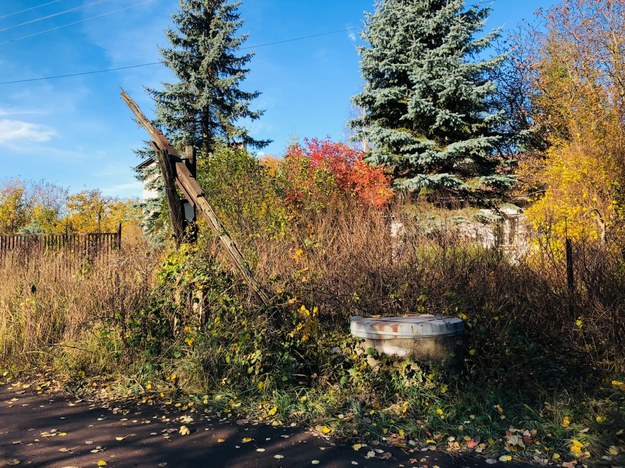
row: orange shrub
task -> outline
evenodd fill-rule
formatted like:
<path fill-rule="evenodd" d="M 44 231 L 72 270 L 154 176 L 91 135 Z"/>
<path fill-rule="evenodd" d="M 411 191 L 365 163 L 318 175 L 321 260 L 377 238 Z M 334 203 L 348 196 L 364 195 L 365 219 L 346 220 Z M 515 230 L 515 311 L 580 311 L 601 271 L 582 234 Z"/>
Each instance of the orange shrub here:
<path fill-rule="evenodd" d="M 386 175 L 383 168 L 369 165 L 364 159 L 365 153 L 343 143 L 314 139 L 306 139 L 303 146 L 298 143 L 292 144 L 287 150 L 282 167 L 282 172 L 286 181 L 287 201 L 294 203 L 303 203 L 308 202 L 325 204 L 324 201 L 337 196 L 344 195 L 355 197 L 366 206 L 381 207 L 387 204 L 393 196 L 390 177 Z"/>

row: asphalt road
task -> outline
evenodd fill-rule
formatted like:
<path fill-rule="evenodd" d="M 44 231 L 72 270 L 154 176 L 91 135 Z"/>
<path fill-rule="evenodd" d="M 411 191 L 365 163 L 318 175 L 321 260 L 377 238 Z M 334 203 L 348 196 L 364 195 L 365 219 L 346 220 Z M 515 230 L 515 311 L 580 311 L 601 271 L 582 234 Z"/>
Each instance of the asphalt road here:
<path fill-rule="evenodd" d="M 487 465 L 484 461 L 416 450 L 412 453 L 384 445 L 365 446 L 356 451 L 351 445 L 335 444 L 303 429 L 287 427 L 275 427 L 196 414 L 186 414 L 165 408 L 136 406 L 114 407 L 80 400 L 57 393 L 39 393 L 23 384 L 0 385 L 0 466 L 91 467 L 101 466 L 120 467 L 290 467 L 322 466 L 329 467 L 418 467 L 422 468 L 471 467 L 521 467 L 512 463 Z M 187 435 L 181 434 L 182 425 L 190 431 Z"/>

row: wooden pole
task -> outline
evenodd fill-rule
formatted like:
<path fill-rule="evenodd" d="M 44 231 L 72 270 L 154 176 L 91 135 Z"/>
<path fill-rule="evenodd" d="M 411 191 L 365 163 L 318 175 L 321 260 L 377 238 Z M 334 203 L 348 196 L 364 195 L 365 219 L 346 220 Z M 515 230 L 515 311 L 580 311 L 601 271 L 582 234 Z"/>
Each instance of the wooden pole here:
<path fill-rule="evenodd" d="M 568 310 L 571 317 L 575 320 L 575 290 L 574 267 L 574 260 L 573 247 L 571 239 L 567 237 L 565 241 L 566 262 L 567 280 L 567 292 Z"/>
<path fill-rule="evenodd" d="M 116 234 L 116 242 L 115 249 L 117 250 L 121 250 L 122 240 L 122 223 L 119 223 L 118 228 L 118 230 Z"/>
<path fill-rule="evenodd" d="M 185 161 L 190 172 L 192 177 L 196 178 L 197 174 L 197 157 L 195 148 L 189 145 L 185 147 Z"/>
<path fill-rule="evenodd" d="M 197 156 L 196 149 L 190 145 L 185 146 L 185 159 L 184 161 L 192 177 L 196 179 L 197 173 Z M 187 238 L 187 242 L 196 242 L 198 233 L 197 220 L 197 215 L 195 205 L 193 205 L 193 213 L 191 219 L 186 219 L 186 212 L 185 215 L 185 223 Z"/>
<path fill-rule="evenodd" d="M 163 178 L 166 196 L 169 209 L 169 215 L 173 231 L 176 248 L 179 248 L 184 239 L 185 232 L 184 223 L 184 217 L 183 208 L 176 187 L 176 175 L 175 170 L 170 160 L 169 155 L 166 150 L 163 150 L 153 143 L 151 143 L 157 156 L 158 162 Z"/>
<path fill-rule="evenodd" d="M 176 150 L 162 133 L 152 125 L 129 95 L 122 89 L 121 96 L 136 117 L 138 123 L 143 126 L 153 139 L 152 146 L 163 154 L 164 158 L 170 162 L 177 186 L 181 189 L 188 201 L 193 204 L 198 212 L 202 214 L 217 237 L 232 261 L 238 269 L 250 287 L 266 306 L 269 302 L 269 296 L 257 281 L 234 240 L 230 236 L 207 199 L 204 192 L 201 188 L 185 163 L 180 157 Z"/>

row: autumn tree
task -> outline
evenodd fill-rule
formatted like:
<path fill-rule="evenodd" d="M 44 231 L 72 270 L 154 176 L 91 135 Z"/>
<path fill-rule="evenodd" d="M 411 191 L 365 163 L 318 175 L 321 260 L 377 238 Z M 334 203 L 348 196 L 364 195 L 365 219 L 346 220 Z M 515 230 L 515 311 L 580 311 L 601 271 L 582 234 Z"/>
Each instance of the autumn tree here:
<path fill-rule="evenodd" d="M 253 121 L 261 117 L 262 111 L 252 110 L 251 103 L 261 93 L 253 91 L 244 91 L 241 86 L 249 71 L 247 66 L 253 56 L 250 52 L 242 55 L 239 51 L 248 36 L 236 34 L 242 25 L 239 10 L 240 2 L 227 0 L 179 0 L 179 12 L 173 15 L 174 28 L 165 31 L 171 46 L 160 50 L 163 62 L 176 76 L 177 82 L 163 84 L 164 90 L 149 90 L 156 103 L 157 122 L 176 146 L 191 145 L 200 150 L 200 154 L 210 154 L 219 142 L 236 142 L 252 148 L 263 148 L 269 141 L 255 139 L 241 123 L 245 119 Z"/>
<path fill-rule="evenodd" d="M 491 102 L 495 89 L 494 83 L 489 80 L 488 73 L 502 64 L 503 56 L 485 59 L 482 54 L 491 44 L 496 32 L 479 37 L 490 10 L 477 5 L 465 9 L 464 0 L 381 0 L 374 13 L 367 16 L 364 38 L 370 45 L 360 49 L 362 72 L 365 80 L 364 91 L 353 99 L 355 104 L 364 110 L 364 114 L 351 122 L 357 137 L 370 145 L 369 161 L 392 168 L 395 186 L 416 193 L 451 193 L 465 197 L 508 187 L 514 180 L 501 170 L 503 160 L 499 151 L 501 136 L 499 132 L 500 114 L 492 110 Z"/>
<path fill-rule="evenodd" d="M 98 190 L 86 190 L 69 196 L 67 203 L 67 216 L 62 220 L 62 224 L 71 232 L 85 233 L 102 232 L 116 232 L 120 224 L 136 224 L 138 213 L 133 200 L 122 200 L 111 197 L 105 196 Z"/>
<path fill-rule="evenodd" d="M 68 189 L 44 180 L 37 181 L 25 182 L 26 191 L 25 194 L 26 204 L 28 207 L 28 223 L 23 229 L 24 232 L 33 233 L 50 233 L 59 232 L 61 220 L 67 213 L 67 209 L 66 205 L 69 193 Z"/>
<path fill-rule="evenodd" d="M 536 46 L 531 65 L 534 72 L 532 78 L 532 101 L 534 126 L 542 128 L 550 147 L 538 157 L 528 160 L 522 168 L 521 175 L 527 187 L 540 195 L 527 214 L 536 226 L 560 239 L 566 235 L 575 239 L 607 241 L 611 238 L 622 238 L 622 225 L 623 189 L 625 180 L 625 0 L 564 0 L 543 13 L 545 28 L 531 37 L 529 42 Z"/>
<path fill-rule="evenodd" d="M 45 181 L 30 181 L 19 179 L 12 179 L 3 184 L 0 188 L 0 233 L 53 233 L 57 231 L 59 223 L 65 212 L 65 204 L 67 200 L 68 190 L 64 188 Z"/>
<path fill-rule="evenodd" d="M 25 189 L 19 180 L 15 180 L 10 182 L 0 189 L 0 234 L 11 234 L 15 233 L 25 225 L 27 221 L 26 209 L 24 197 L 24 193 Z"/>

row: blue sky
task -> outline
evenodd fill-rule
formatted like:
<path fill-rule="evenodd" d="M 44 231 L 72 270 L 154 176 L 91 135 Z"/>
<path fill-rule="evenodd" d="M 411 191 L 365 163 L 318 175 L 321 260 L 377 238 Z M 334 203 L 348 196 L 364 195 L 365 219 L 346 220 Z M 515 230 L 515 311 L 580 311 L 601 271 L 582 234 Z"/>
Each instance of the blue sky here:
<path fill-rule="evenodd" d="M 95 187 L 107 195 L 123 197 L 140 196 L 141 187 L 131 168 L 140 162 L 132 150 L 140 147 L 147 136 L 132 120 L 132 116 L 119 97 L 119 88 L 123 87 L 151 117 L 154 107 L 144 90 L 145 86 L 158 88 L 162 82 L 174 79 L 162 65 L 131 68 L 114 72 L 14 83 L 7 82 L 133 66 L 159 61 L 158 46 L 167 46 L 163 32 L 171 23 L 171 13 L 177 9 L 177 0 L 5 0 L 0 2 L 0 124 L 0 181 L 17 177 L 33 180 L 43 179 L 75 191 Z M 251 125 L 253 136 L 274 141 L 264 152 L 280 156 L 293 138 L 329 136 L 338 140 L 347 139 L 346 123 L 353 114 L 351 98 L 362 86 L 356 49 L 358 41 L 358 28 L 362 26 L 365 12 L 373 9 L 374 0 L 244 0 L 241 11 L 245 24 L 242 31 L 249 33 L 247 46 L 256 53 L 244 88 L 263 92 L 254 107 L 267 110 L 262 119 Z M 549 6 L 554 0 L 494 0 L 488 28 L 514 29 L 523 18 L 529 19 L 537 8 Z M 270 43 L 342 30 L 341 32 L 303 40 L 263 46 Z"/>

